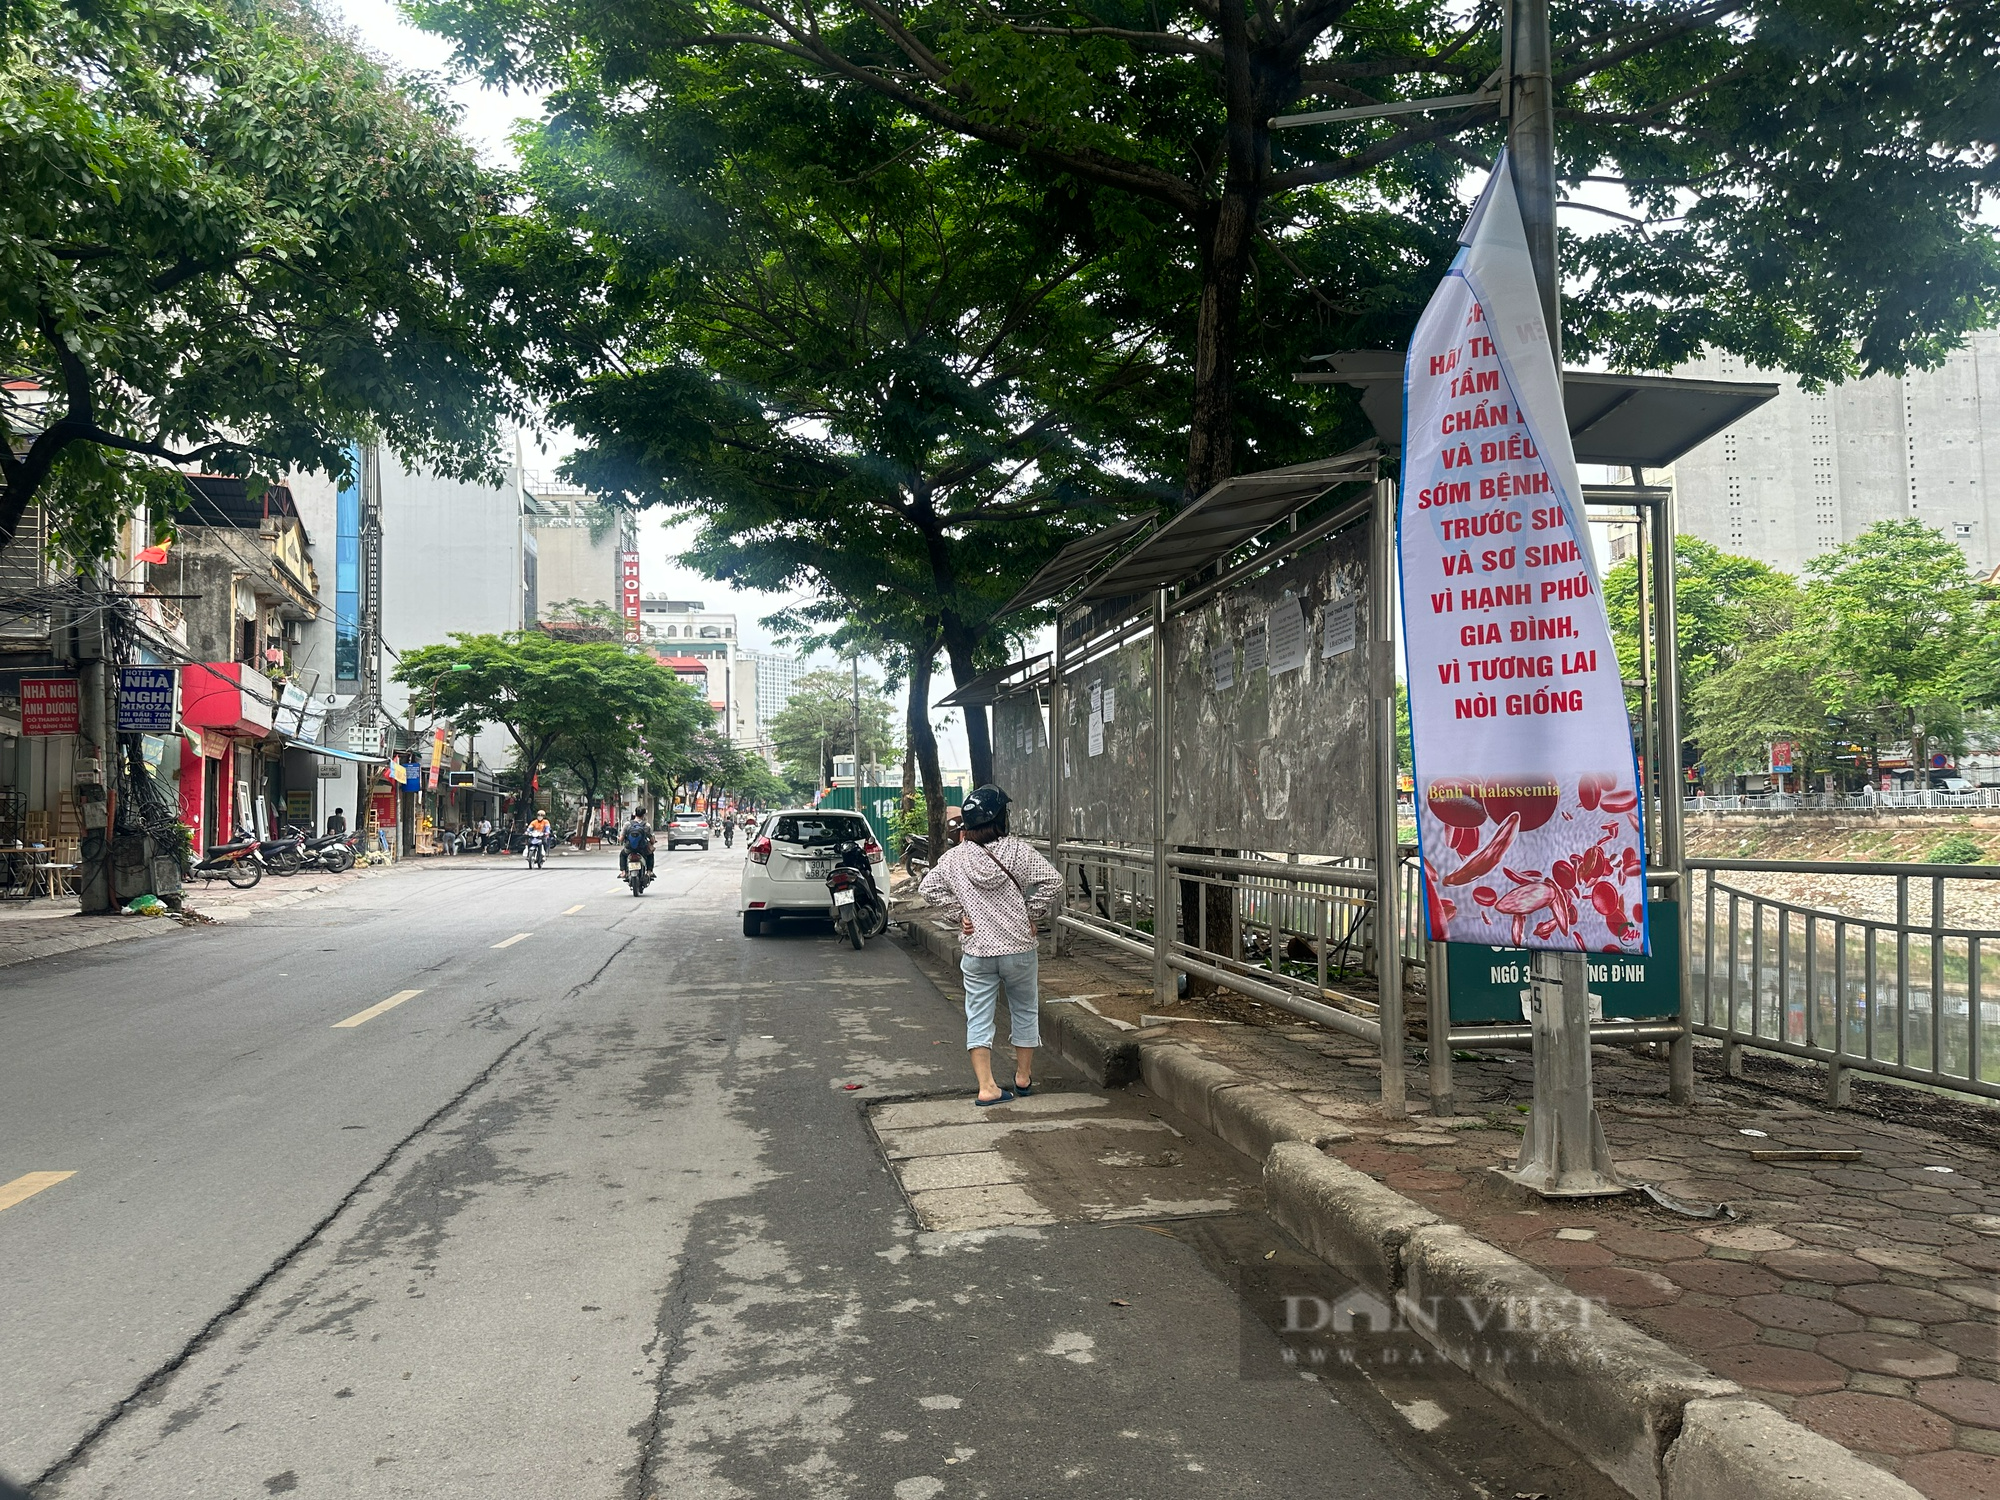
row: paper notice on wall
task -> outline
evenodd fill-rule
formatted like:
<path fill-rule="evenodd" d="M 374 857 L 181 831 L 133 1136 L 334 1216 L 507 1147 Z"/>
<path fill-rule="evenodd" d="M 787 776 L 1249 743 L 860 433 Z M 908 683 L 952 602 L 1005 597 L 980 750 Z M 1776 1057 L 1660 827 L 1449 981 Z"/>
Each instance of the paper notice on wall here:
<path fill-rule="evenodd" d="M 1232 645 L 1226 641 L 1210 647 L 1210 668 L 1214 690 L 1219 693 L 1230 691 L 1235 686 L 1234 663 L 1234 653 Z"/>
<path fill-rule="evenodd" d="M 1103 690 L 1101 681 L 1091 683 L 1088 692 L 1088 709 L 1090 714 L 1094 716 L 1101 715 Z"/>
<path fill-rule="evenodd" d="M 1352 598 L 1332 601 L 1323 611 L 1321 656 L 1330 659 L 1352 651 L 1357 644 L 1358 601 Z"/>
<path fill-rule="evenodd" d="M 1265 671 L 1267 658 L 1267 639 L 1261 620 L 1255 628 L 1246 633 L 1244 643 L 1243 668 L 1246 679 Z"/>
<path fill-rule="evenodd" d="M 1407 409 L 1398 537 L 1415 786 L 1429 935 L 1434 940 L 1588 953 L 1644 953 L 1646 933 L 1643 813 L 1625 697 L 1594 562 L 1561 392 L 1507 160 L 1503 154 L 1462 238 L 1464 248 L 1433 296 L 1410 342 L 1405 379 Z"/>
<path fill-rule="evenodd" d="M 1105 723 L 1115 722 L 1115 715 L 1116 693 L 1115 686 L 1106 686 L 1102 694 L 1101 717 Z"/>
<path fill-rule="evenodd" d="M 1307 658 L 1306 635 L 1301 604 L 1297 597 L 1288 594 L 1268 613 L 1266 625 L 1269 655 L 1269 671 L 1275 674 L 1290 671 L 1303 666 Z"/>
<path fill-rule="evenodd" d="M 1094 757 L 1101 755 L 1104 749 L 1104 720 L 1100 711 L 1094 709 L 1089 716 L 1087 736 L 1087 752 L 1089 756 Z"/>

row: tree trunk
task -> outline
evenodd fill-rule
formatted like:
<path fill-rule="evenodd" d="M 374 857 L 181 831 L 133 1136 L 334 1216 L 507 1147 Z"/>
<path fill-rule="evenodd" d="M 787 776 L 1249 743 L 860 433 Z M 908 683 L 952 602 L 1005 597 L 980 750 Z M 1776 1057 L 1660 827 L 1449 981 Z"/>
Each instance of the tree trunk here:
<path fill-rule="evenodd" d="M 929 718 L 930 695 L 935 647 L 933 642 L 927 640 L 912 646 L 906 719 L 909 753 L 920 774 L 926 803 L 930 862 L 934 865 L 945 853 L 947 809 L 936 740 Z"/>
<path fill-rule="evenodd" d="M 961 711 L 965 722 L 972 777 L 975 787 L 991 784 L 993 775 L 992 752 L 989 720 L 984 705 L 966 704 Z M 974 633 L 955 617 L 948 614 L 942 620 L 943 643 L 952 668 L 955 687 L 963 688 L 977 676 Z"/>
<path fill-rule="evenodd" d="M 1206 228 L 1202 289 L 1198 313 L 1186 491 L 1191 500 L 1234 472 L 1234 404 L 1238 334 L 1243 288 L 1248 273 L 1256 216 L 1255 201 L 1245 193 L 1231 192 L 1217 202 Z"/>

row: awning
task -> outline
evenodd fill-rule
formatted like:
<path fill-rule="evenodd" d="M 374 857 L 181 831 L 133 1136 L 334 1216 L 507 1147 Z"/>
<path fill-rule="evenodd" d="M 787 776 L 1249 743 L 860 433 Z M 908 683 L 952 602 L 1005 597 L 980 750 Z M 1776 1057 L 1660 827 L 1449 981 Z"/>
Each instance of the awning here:
<path fill-rule="evenodd" d="M 1120 545 L 1154 523 L 1155 517 L 1142 515 L 1073 541 L 1047 563 L 999 612 L 1003 615 L 1057 598 L 1085 576 Z"/>
<path fill-rule="evenodd" d="M 1271 525 L 1291 515 L 1320 494 L 1342 484 L 1376 480 L 1381 447 L 1373 440 L 1336 457 L 1231 477 L 1220 482 L 1176 514 L 1138 548 L 1093 581 L 1082 591 L 1084 599 L 1106 599 L 1136 594 L 1177 583 L 1229 554 Z"/>
<path fill-rule="evenodd" d="M 1564 402 L 1577 462 L 1662 469 L 1778 395 L 1777 383 L 1686 379 L 1672 376 L 1615 374 L 1571 369 L 1563 374 Z M 1328 369 L 1294 375 L 1295 383 L 1345 385 L 1361 389 L 1361 408 L 1387 446 L 1398 449 L 1402 441 L 1404 354 L 1391 350 L 1357 350 L 1316 356 Z"/>
<path fill-rule="evenodd" d="M 1001 691 L 1003 683 L 1017 690 L 1026 686 L 1026 679 L 1033 676 L 1038 668 L 1051 661 L 1051 653 L 1044 652 L 983 673 L 934 703 L 933 707 L 954 707 L 986 705 L 1013 694 Z M 1011 683 L 1009 679 L 1020 677 L 1024 681 Z"/>
<path fill-rule="evenodd" d="M 386 756 L 373 756 L 360 754 L 322 744 L 286 738 L 282 747 L 365 765 L 379 765 L 386 763 Z"/>

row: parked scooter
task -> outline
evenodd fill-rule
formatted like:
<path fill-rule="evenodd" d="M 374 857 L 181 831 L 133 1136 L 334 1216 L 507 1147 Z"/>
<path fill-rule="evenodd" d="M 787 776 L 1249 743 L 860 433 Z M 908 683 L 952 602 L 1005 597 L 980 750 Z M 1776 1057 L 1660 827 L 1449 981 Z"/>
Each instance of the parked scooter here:
<path fill-rule="evenodd" d="M 224 878 L 233 886 L 246 889 L 259 884 L 266 866 L 258 851 L 261 841 L 252 832 L 210 848 L 203 860 L 190 864 L 186 873 L 191 877 L 199 877 L 207 884 L 217 878 Z"/>
<path fill-rule="evenodd" d="M 838 846 L 834 865 L 827 877 L 835 924 L 848 938 L 855 949 L 862 949 L 865 938 L 879 936 L 887 930 L 889 916 L 886 901 L 876 886 L 866 853 L 858 842 L 850 841 Z"/>
<path fill-rule="evenodd" d="M 307 831 L 294 826 L 286 831 L 301 840 L 303 866 L 337 874 L 351 867 L 355 859 L 345 834 L 332 834 L 314 839 Z"/>

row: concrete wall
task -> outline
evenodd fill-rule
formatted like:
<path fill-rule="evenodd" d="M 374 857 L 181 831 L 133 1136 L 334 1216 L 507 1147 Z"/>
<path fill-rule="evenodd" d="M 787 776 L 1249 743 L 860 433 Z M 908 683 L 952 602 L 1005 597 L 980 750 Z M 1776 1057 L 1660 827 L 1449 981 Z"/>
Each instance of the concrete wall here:
<path fill-rule="evenodd" d="M 1686 455 L 1674 468 L 1682 529 L 1796 574 L 1812 558 L 1847 542 L 1878 520 L 1914 517 L 1954 539 L 1981 573 L 2000 565 L 2000 330 L 1977 333 L 1937 369 L 1900 377 L 1878 376 L 1811 394 L 1790 377 L 1754 370 L 1732 356 L 1711 356 L 1676 371 L 1690 377 L 1777 380 L 1784 386 L 1781 395 L 1732 429 Z"/>

